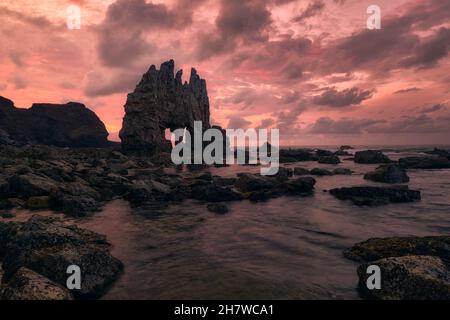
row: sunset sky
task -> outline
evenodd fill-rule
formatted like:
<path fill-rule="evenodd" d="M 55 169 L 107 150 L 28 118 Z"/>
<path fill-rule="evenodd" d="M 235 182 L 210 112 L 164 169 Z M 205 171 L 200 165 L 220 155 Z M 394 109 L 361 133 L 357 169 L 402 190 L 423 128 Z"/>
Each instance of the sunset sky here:
<path fill-rule="evenodd" d="M 106 124 L 111 140 L 117 140 L 122 121 L 126 96 L 152 64 L 159 66 L 164 60 L 175 59 L 177 69 L 184 69 L 184 79 L 188 78 L 190 68 L 194 66 L 207 82 L 211 106 L 212 123 L 231 128 L 279 128 L 283 145 L 380 144 L 444 144 L 450 142 L 450 1 L 444 0 L 175 0 L 168 1 L 148 0 L 0 0 L 0 94 L 14 101 L 17 107 L 30 107 L 33 102 L 58 103 L 78 100 L 93 109 Z M 74 3 L 81 7 L 81 30 L 67 29 L 67 7 Z M 374 4 L 381 8 L 381 30 L 367 30 L 367 7 Z"/>

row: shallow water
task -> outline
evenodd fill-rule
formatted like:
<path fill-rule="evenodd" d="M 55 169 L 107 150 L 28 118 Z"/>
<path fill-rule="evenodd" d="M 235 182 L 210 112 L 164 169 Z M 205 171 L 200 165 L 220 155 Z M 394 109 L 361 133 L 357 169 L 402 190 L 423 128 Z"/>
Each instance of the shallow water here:
<path fill-rule="evenodd" d="M 304 198 L 296 197 L 284 197 L 256 204 L 245 201 L 228 203 L 231 212 L 225 215 L 218 215 L 208 212 L 205 205 L 195 201 L 186 201 L 181 204 L 171 205 L 162 215 L 141 215 L 134 212 L 125 201 L 117 200 L 107 204 L 102 212 L 92 217 L 73 221 L 81 226 L 106 235 L 113 246 L 112 253 L 125 263 L 125 272 L 103 299 L 351 299 L 358 298 L 356 290 L 357 281 L 356 270 L 357 264 L 344 258 L 342 252 L 357 242 L 373 237 L 442 235 L 450 233 L 450 170 L 409 170 L 410 188 L 422 191 L 422 201 L 417 203 L 395 204 L 378 207 L 358 207 L 348 202 L 338 200 L 322 190 L 337 187 L 367 184 L 377 184 L 364 181 L 362 175 L 378 165 L 359 165 L 351 161 L 343 161 L 340 167 L 350 168 L 356 172 L 353 176 L 318 177 L 314 196 Z M 232 176 L 239 172 L 259 172 L 259 167 L 236 167 L 212 168 L 211 172 L 216 175 Z M 286 166 L 299 166 L 311 169 L 315 167 L 334 168 L 339 166 L 319 164 L 315 162 L 303 162 Z M 393 159 L 418 153 L 414 149 L 403 152 L 386 152 Z M 16 219 L 29 218 L 30 212 L 20 211 Z"/>

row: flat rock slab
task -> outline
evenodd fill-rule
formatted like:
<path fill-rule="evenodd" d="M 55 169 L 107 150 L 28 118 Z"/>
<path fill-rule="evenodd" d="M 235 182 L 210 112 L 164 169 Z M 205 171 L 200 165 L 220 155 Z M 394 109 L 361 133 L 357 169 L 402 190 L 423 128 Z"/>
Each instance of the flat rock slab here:
<path fill-rule="evenodd" d="M 67 289 L 63 287 L 43 276 L 27 268 L 20 268 L 11 278 L 8 282 L 3 285 L 0 291 L 0 300 L 73 300 L 73 297 Z"/>
<path fill-rule="evenodd" d="M 410 255 L 436 256 L 446 260 L 450 260 L 450 236 L 433 236 L 429 237 L 402 237 L 380 238 L 373 238 L 356 244 L 344 253 L 347 258 L 355 261 L 368 262 L 390 257 L 396 257 Z"/>
<path fill-rule="evenodd" d="M 390 203 L 412 202 L 421 200 L 421 191 L 411 190 L 406 186 L 395 188 L 389 188 L 366 186 L 362 186 L 360 187 L 348 187 L 338 188 L 330 190 L 330 194 L 341 200 L 351 200 L 355 205 L 364 206 L 371 206 L 384 205 Z"/>
<path fill-rule="evenodd" d="M 450 272 L 440 258 L 429 256 L 406 256 L 400 257 L 387 258 L 361 265 L 358 269 L 359 283 L 359 288 L 362 296 L 369 299 L 386 300 L 446 300 L 450 299 Z M 381 288 L 377 289 L 369 290 L 366 283 L 371 274 L 367 274 L 367 268 L 371 265 L 375 265 L 379 267 L 381 272 Z"/>

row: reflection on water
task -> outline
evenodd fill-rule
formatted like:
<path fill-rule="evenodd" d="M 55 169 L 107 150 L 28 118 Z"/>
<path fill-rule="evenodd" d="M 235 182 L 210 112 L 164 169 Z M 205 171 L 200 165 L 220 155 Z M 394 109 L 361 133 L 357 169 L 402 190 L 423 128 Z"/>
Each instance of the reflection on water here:
<path fill-rule="evenodd" d="M 106 235 L 113 246 L 113 254 L 125 263 L 125 273 L 106 295 L 105 299 L 329 299 L 347 299 L 358 298 L 355 288 L 357 284 L 356 269 L 357 265 L 343 257 L 342 252 L 356 242 L 372 237 L 449 234 L 450 228 L 450 170 L 428 171 L 408 171 L 411 178 L 410 188 L 422 191 L 423 200 L 417 203 L 397 204 L 371 208 L 361 207 L 335 199 L 323 190 L 337 187 L 372 183 L 363 180 L 362 175 L 377 165 L 358 165 L 350 161 L 344 161 L 338 166 L 350 168 L 356 172 L 353 176 L 318 177 L 315 195 L 307 198 L 283 197 L 264 203 L 253 204 L 247 201 L 229 203 L 230 213 L 226 215 L 217 215 L 207 211 L 205 205 L 194 201 L 186 201 L 181 204 L 170 206 L 163 214 L 149 218 L 133 212 L 125 201 L 117 200 L 108 204 L 102 212 L 91 218 L 74 221 L 79 225 Z M 229 167 L 210 169 L 214 175 L 232 176 L 239 172 L 259 172 L 259 167 Z M 329 165 L 320 165 L 313 161 L 288 165 L 292 166 L 334 168 Z M 395 159 L 407 153 L 387 153 L 391 158 Z M 17 219 L 28 217 L 30 213 L 20 212 Z"/>

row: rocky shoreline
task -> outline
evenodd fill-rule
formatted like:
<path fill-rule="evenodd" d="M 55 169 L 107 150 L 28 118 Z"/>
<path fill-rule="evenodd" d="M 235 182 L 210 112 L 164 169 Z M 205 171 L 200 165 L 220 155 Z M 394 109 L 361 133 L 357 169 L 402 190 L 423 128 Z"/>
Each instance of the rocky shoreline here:
<path fill-rule="evenodd" d="M 219 214 L 226 214 L 229 210 L 226 202 L 248 200 L 254 202 L 266 201 L 281 196 L 313 196 L 316 180 L 312 176 L 351 175 L 352 171 L 342 167 L 331 170 L 317 168 L 310 170 L 299 167 L 282 167 L 276 176 L 262 176 L 258 174 L 240 173 L 235 177 L 224 178 L 196 168 L 184 169 L 171 166 L 164 155 L 151 158 L 143 158 L 125 155 L 116 147 L 97 149 L 72 149 L 43 146 L 0 146 L 1 152 L 0 160 L 3 169 L 0 175 L 0 211 L 5 219 L 13 217 L 13 208 L 32 210 L 51 210 L 75 217 L 89 216 L 100 210 L 105 203 L 117 198 L 127 199 L 137 212 L 157 212 L 173 203 L 178 203 L 186 199 L 194 199 L 203 203 L 209 211 Z M 121 262 L 110 256 L 107 242 L 102 236 L 71 226 L 65 226 L 63 222 L 57 219 L 40 218 L 36 216 L 25 222 L 0 222 L 0 251 L 3 268 L 2 299 L 74 299 L 96 298 L 119 276 L 123 266 Z M 383 205 L 390 203 L 420 200 L 420 192 L 408 189 L 406 185 L 391 184 L 407 182 L 406 170 L 395 163 L 380 166 L 375 172 L 366 174 L 365 178 L 392 185 L 384 187 L 378 186 L 345 187 L 330 190 L 330 195 L 342 200 L 350 200 L 357 206 Z M 83 259 L 87 259 L 86 270 L 93 270 L 85 277 L 95 279 L 81 292 L 69 292 L 65 286 L 67 264 L 83 264 Z M 377 259 L 360 259 L 365 263 L 376 261 L 384 268 L 391 268 L 391 263 L 410 266 L 415 270 L 424 264 L 442 267 L 436 259 L 414 259 L 420 253 L 412 251 L 407 253 L 408 260 L 400 259 L 398 254 L 377 256 Z M 394 295 L 389 291 L 369 298 L 398 298 L 413 297 L 412 293 Z M 302 150 L 302 157 L 307 151 L 320 163 L 322 151 L 308 151 Z M 423 241 L 423 247 L 432 250 L 433 246 Z M 99 269 L 108 270 L 105 274 L 95 274 Z M 346 256 L 354 259 L 357 255 L 346 252 Z M 364 283 L 365 273 L 357 272 Z M 385 248 L 394 248 L 387 240 Z M 416 240 L 404 239 L 405 244 Z M 433 257 L 437 254 L 425 254 Z"/>

